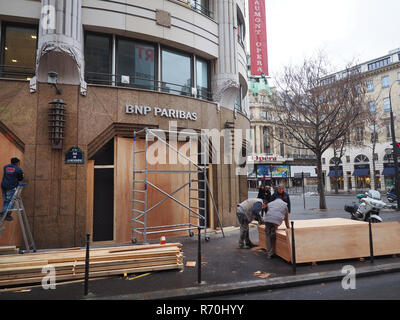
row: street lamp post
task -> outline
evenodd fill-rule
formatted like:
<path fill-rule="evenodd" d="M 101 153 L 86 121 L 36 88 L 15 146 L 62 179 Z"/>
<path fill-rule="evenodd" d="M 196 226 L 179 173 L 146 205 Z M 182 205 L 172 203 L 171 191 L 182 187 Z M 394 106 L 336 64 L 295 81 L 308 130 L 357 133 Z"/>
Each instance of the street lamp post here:
<path fill-rule="evenodd" d="M 395 130 L 394 123 L 394 119 L 392 107 L 391 95 L 391 91 L 393 86 L 396 82 L 400 82 L 400 80 L 395 80 L 392 84 L 389 91 L 390 114 L 391 128 L 392 139 L 393 149 L 394 171 L 395 173 L 395 188 L 397 199 L 397 206 L 396 210 L 399 211 L 400 209 L 400 179 L 399 175 L 398 158 L 399 155 L 398 152 L 399 151 L 396 144 Z"/>

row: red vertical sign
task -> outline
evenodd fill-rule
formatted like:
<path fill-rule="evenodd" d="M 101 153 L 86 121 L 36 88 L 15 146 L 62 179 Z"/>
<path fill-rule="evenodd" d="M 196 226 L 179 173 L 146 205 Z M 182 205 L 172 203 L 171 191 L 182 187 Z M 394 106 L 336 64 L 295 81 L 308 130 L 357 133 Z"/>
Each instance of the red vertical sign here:
<path fill-rule="evenodd" d="M 251 75 L 261 75 L 263 72 L 265 76 L 269 76 L 268 69 L 267 42 L 266 25 L 265 0 L 249 0 L 249 28 L 250 37 Z"/>

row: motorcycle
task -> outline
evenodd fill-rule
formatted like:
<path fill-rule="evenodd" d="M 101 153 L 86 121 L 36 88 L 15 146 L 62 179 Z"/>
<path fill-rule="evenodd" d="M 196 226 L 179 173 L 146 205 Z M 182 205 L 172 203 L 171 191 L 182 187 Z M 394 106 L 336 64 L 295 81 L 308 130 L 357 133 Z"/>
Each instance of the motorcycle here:
<path fill-rule="evenodd" d="M 397 200 L 397 196 L 394 189 L 390 189 L 392 190 L 387 191 L 387 198 L 390 203 L 396 202 Z"/>
<path fill-rule="evenodd" d="M 385 202 L 381 201 L 381 196 L 379 191 L 373 190 L 369 190 L 368 193 L 356 195 L 359 200 L 359 204 L 352 203 L 354 205 L 345 205 L 345 211 L 351 213 L 351 219 L 355 220 L 364 221 L 368 222 L 370 218 L 372 223 L 377 223 L 383 221 L 381 217 L 379 216 L 380 210 L 386 206 Z"/>

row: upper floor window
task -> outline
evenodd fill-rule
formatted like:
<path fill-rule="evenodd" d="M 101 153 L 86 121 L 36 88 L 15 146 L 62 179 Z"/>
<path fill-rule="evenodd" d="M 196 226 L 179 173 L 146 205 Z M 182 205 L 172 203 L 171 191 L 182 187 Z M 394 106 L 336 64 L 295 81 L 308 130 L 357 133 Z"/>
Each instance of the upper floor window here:
<path fill-rule="evenodd" d="M 374 114 L 376 111 L 376 102 L 374 101 L 370 101 L 369 104 L 369 110 L 371 114 Z"/>
<path fill-rule="evenodd" d="M 371 79 L 367 81 L 367 92 L 371 92 L 374 91 L 374 81 Z"/>
<path fill-rule="evenodd" d="M 212 18 L 212 13 L 210 10 L 210 0 L 186 0 L 189 4 L 191 8 L 199 12 Z"/>
<path fill-rule="evenodd" d="M 150 44 L 142 43 L 129 39 L 121 38 L 117 38 L 116 63 L 117 77 L 116 81 L 119 86 L 128 86 L 137 88 L 154 90 L 155 84 L 155 62 L 156 50 L 154 45 Z"/>
<path fill-rule="evenodd" d="M 96 84 L 110 85 L 112 81 L 112 59 L 111 55 L 112 51 L 112 38 L 110 35 L 87 32 L 85 38 L 85 70 L 86 82 Z"/>
<path fill-rule="evenodd" d="M 262 114 L 262 120 L 267 120 L 267 111 L 263 111 Z"/>
<path fill-rule="evenodd" d="M 191 68 L 192 62 L 191 55 L 164 48 L 161 51 L 162 88 L 164 92 L 176 93 L 184 95 L 191 95 L 192 81 L 192 73 Z"/>
<path fill-rule="evenodd" d="M 210 80 L 209 63 L 205 60 L 198 58 L 196 60 L 196 68 L 197 90 L 197 95 L 199 98 L 211 100 L 210 91 L 209 92 L 210 84 Z"/>
<path fill-rule="evenodd" d="M 238 11 L 237 18 L 237 33 L 238 41 L 244 48 L 245 32 L 245 24 L 243 20 L 243 19 L 239 13 L 239 9 Z"/>
<path fill-rule="evenodd" d="M 242 85 L 240 85 L 239 88 L 235 103 L 234 108 L 237 110 L 242 111 Z"/>
<path fill-rule="evenodd" d="M 0 77 L 26 79 L 28 80 L 35 75 L 37 42 L 38 32 L 37 26 L 15 23 L 3 22 L 0 32 L 1 45 L 0 48 Z"/>
<path fill-rule="evenodd" d="M 384 111 L 386 112 L 390 112 L 391 109 L 390 100 L 389 98 L 385 98 L 383 99 L 384 107 Z"/>
<path fill-rule="evenodd" d="M 368 64 L 368 71 L 374 70 L 380 68 L 381 68 L 390 64 L 391 60 L 391 58 L 389 57 L 382 59 Z"/>
<path fill-rule="evenodd" d="M 384 76 L 386 77 L 382 77 L 382 88 L 388 88 L 390 85 L 390 81 L 389 76 Z"/>

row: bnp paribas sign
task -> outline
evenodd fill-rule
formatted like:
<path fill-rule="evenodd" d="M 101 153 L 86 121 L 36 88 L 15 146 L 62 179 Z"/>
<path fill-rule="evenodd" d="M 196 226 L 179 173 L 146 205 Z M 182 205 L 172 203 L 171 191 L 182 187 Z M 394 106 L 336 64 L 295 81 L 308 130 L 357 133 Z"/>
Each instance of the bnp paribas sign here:
<path fill-rule="evenodd" d="M 127 114 L 145 115 L 152 114 L 157 117 L 162 117 L 175 119 L 179 119 L 197 121 L 197 112 L 191 112 L 177 109 L 173 109 L 158 107 L 154 107 L 145 105 L 136 105 L 126 104 L 125 111 L 126 115 Z"/>

